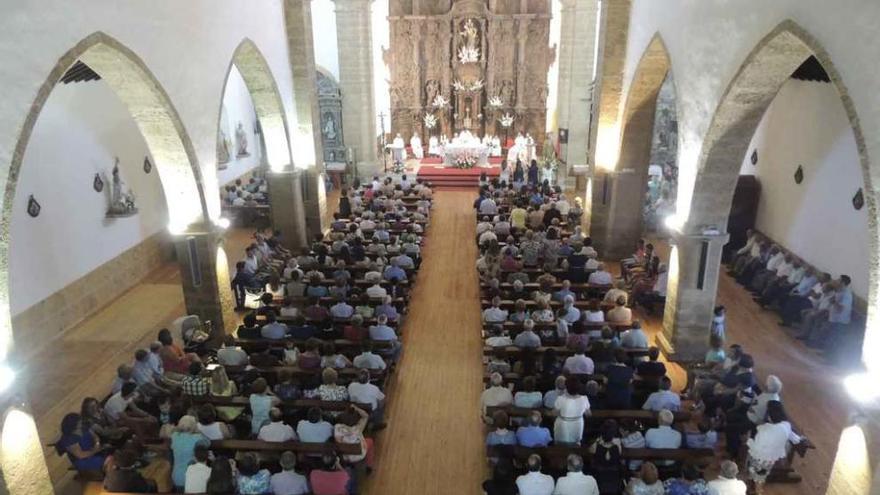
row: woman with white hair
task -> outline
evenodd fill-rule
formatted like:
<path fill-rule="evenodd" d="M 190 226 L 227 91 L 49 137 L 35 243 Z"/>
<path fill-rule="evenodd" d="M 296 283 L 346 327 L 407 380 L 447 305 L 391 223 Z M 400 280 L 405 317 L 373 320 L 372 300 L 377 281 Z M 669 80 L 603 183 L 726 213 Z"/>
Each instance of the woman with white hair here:
<path fill-rule="evenodd" d="M 189 415 L 185 415 L 179 420 L 174 432 L 171 435 L 171 448 L 173 460 L 172 477 L 172 481 L 176 491 L 183 492 L 185 484 L 186 470 L 189 465 L 194 459 L 194 452 L 195 446 L 200 444 L 210 446 L 210 440 L 198 431 L 198 423 L 195 417 Z"/>
<path fill-rule="evenodd" d="M 727 451 L 734 456 L 738 455 L 743 435 L 748 432 L 754 432 L 757 427 L 765 423 L 767 419 L 767 405 L 773 401 L 781 402 L 780 394 L 782 389 L 782 382 L 776 375 L 768 375 L 763 392 L 749 401 L 749 394 L 739 394 L 739 399 L 736 405 L 727 412 L 727 423 L 725 429 Z"/>
<path fill-rule="evenodd" d="M 490 387 L 483 391 L 481 398 L 482 415 L 487 423 L 491 423 L 491 417 L 487 415 L 487 407 L 508 406 L 513 403 L 513 395 L 510 389 L 503 385 L 503 376 L 499 373 L 495 372 L 490 375 Z"/>

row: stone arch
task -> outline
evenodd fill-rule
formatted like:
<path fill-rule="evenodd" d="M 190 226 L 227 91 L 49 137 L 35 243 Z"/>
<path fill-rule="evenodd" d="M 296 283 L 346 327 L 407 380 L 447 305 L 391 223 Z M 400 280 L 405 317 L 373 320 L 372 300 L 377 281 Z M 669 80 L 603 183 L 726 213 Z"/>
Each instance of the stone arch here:
<path fill-rule="evenodd" d="M 236 67 L 240 73 L 250 94 L 259 123 L 266 149 L 266 159 L 271 170 L 278 171 L 291 167 L 293 163 L 289 138 L 290 134 L 285 111 L 276 81 L 264 56 L 252 40 L 245 38 L 235 49 L 225 75 L 220 98 L 220 107 L 217 120 L 219 129 L 221 116 L 223 97 L 232 67 Z"/>
<path fill-rule="evenodd" d="M 0 314 L 0 328 L 5 330 L 0 337 L 0 361 L 7 354 L 12 342 L 11 322 L 8 310 L 9 292 L 8 269 L 11 219 L 18 178 L 28 144 L 39 116 L 54 87 L 69 68 L 80 60 L 101 76 L 128 109 L 146 142 L 161 180 L 168 207 L 171 230 L 184 230 L 189 226 L 208 218 L 201 173 L 192 143 L 176 110 L 162 86 L 140 57 L 117 40 L 102 32 L 95 32 L 82 40 L 62 56 L 40 88 L 29 113 L 26 117 L 16 147 L 13 152 L 3 205 L 3 221 L 0 225 L 0 306 L 7 309 Z"/>
<path fill-rule="evenodd" d="M 612 258 L 624 257 L 630 254 L 636 241 L 641 237 L 643 225 L 642 212 L 642 202 L 632 198 L 643 198 L 647 187 L 647 175 L 651 152 L 657 99 L 663 82 L 672 70 L 670 56 L 661 35 L 657 33 L 653 37 L 643 53 L 629 85 L 621 119 L 620 153 L 613 171 L 608 173 L 597 169 L 601 183 L 594 185 L 593 210 L 591 228 L 591 233 L 604 256 Z"/>
<path fill-rule="evenodd" d="M 792 20 L 784 20 L 764 37 L 749 54 L 729 83 L 716 108 L 701 147 L 690 205 L 676 238 L 670 264 L 670 283 L 664 319 L 664 336 L 672 342 L 685 343 L 686 349 L 700 345 L 704 347 L 716 290 L 721 248 L 727 241 L 728 235 L 701 235 L 706 226 L 713 226 L 724 234 L 742 159 L 765 111 L 792 73 L 811 55 L 817 58 L 836 87 L 853 132 L 863 174 L 865 197 L 868 208 L 872 258 L 876 261 L 878 248 L 877 207 L 876 193 L 871 183 L 871 167 L 863 134 L 855 108 L 846 86 L 828 53 L 812 35 Z M 870 275 L 868 329 L 877 317 L 873 308 L 877 302 L 878 267 L 873 261 Z M 869 331 L 864 342 L 867 347 L 870 338 Z"/>
<path fill-rule="evenodd" d="M 747 57 L 727 87 L 716 109 L 704 140 L 697 166 L 697 173 L 685 231 L 694 231 L 701 225 L 712 225 L 725 229 L 739 168 L 749 143 L 765 111 L 791 73 L 812 54 L 817 58 L 837 89 L 855 137 L 866 191 L 872 191 L 866 198 L 872 220 L 871 228 L 876 231 L 876 197 L 872 186 L 867 149 L 854 104 L 844 83 L 827 52 L 811 34 L 791 20 L 785 20 L 763 38 Z M 877 248 L 876 240 L 872 248 Z"/>

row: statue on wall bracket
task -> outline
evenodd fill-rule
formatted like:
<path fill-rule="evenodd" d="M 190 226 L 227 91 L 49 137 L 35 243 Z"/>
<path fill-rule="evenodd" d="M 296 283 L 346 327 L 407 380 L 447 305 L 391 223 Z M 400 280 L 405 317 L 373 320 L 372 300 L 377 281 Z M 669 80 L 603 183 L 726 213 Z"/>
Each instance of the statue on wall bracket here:
<path fill-rule="evenodd" d="M 138 213 L 133 192 L 127 186 L 120 176 L 119 167 L 119 160 L 117 156 L 112 172 L 111 186 L 108 210 L 106 216 L 110 218 L 125 217 L 131 216 Z"/>
<path fill-rule="evenodd" d="M 235 134 L 237 145 L 237 157 L 246 157 L 251 155 L 248 151 L 248 144 L 247 137 L 241 122 L 238 123 Z"/>

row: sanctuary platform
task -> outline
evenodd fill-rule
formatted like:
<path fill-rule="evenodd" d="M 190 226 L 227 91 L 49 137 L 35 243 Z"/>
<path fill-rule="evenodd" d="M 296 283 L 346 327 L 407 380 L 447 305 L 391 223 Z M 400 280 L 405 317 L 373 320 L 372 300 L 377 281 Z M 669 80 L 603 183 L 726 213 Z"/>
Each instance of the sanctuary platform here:
<path fill-rule="evenodd" d="M 434 184 L 435 188 L 472 188 L 477 189 L 479 186 L 479 178 L 482 172 L 485 172 L 490 179 L 496 177 L 500 174 L 500 166 L 501 158 L 489 158 L 490 167 L 476 167 L 468 169 L 459 169 L 442 165 L 440 157 L 427 157 L 422 159 L 418 170 L 417 177 L 430 182 Z"/>

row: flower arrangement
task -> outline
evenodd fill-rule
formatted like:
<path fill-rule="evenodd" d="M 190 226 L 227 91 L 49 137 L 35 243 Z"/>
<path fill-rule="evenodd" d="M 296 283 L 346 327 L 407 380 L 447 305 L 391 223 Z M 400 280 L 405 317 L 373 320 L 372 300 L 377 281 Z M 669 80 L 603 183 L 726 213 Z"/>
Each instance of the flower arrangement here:
<path fill-rule="evenodd" d="M 449 103 L 448 99 L 444 96 L 440 94 L 439 94 L 437 95 L 436 95 L 432 103 L 432 105 L 436 108 L 441 109 L 446 107 Z"/>
<path fill-rule="evenodd" d="M 427 129 L 433 129 L 437 124 L 437 117 L 432 114 L 426 114 L 423 119 L 424 124 Z"/>
<path fill-rule="evenodd" d="M 402 161 L 395 161 L 392 166 L 392 173 L 395 174 L 402 174 L 406 172 L 405 165 Z"/>
<path fill-rule="evenodd" d="M 483 80 L 479 79 L 469 84 L 464 83 L 459 80 L 455 80 L 453 83 L 453 88 L 456 92 L 469 91 L 474 92 L 479 91 L 483 88 L 485 84 Z"/>
<path fill-rule="evenodd" d="M 479 160 L 479 156 L 475 153 L 471 151 L 467 150 L 463 150 L 456 156 L 453 162 L 453 167 L 460 169 L 468 169 L 473 168 L 477 164 Z"/>
<path fill-rule="evenodd" d="M 505 113 L 500 119 L 499 117 L 499 121 L 502 126 L 506 128 L 510 127 L 513 124 L 514 120 L 514 116 L 509 113 Z"/>
<path fill-rule="evenodd" d="M 503 106 L 503 102 L 500 96 L 496 95 L 489 98 L 488 103 L 489 106 L 495 108 L 499 108 Z"/>
<path fill-rule="evenodd" d="M 466 46 L 462 46 L 457 53 L 460 64 L 477 63 L 480 59 L 480 52 L 479 48 Z"/>

